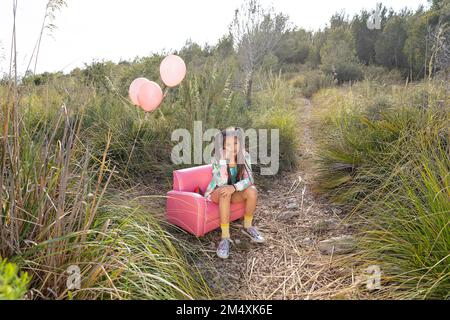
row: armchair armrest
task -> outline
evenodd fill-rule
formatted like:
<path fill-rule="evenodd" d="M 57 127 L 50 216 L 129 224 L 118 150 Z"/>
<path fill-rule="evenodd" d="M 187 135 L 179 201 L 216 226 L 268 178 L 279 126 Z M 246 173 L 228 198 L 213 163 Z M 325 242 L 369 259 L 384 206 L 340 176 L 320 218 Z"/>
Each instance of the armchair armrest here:
<path fill-rule="evenodd" d="M 200 236 L 203 233 L 205 217 L 206 199 L 201 195 L 196 193 L 172 190 L 167 193 L 167 215 L 168 221 Z"/>

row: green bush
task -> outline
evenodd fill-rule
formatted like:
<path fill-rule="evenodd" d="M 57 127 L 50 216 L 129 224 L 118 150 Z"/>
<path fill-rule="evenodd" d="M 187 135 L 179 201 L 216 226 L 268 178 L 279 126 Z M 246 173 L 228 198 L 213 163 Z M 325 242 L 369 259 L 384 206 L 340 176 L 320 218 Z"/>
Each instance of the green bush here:
<path fill-rule="evenodd" d="M 322 101 L 333 104 L 324 114 L 318 146 L 319 164 L 318 190 L 330 194 L 333 200 L 345 206 L 354 213 L 354 225 L 361 223 L 361 254 L 359 262 L 365 264 L 380 264 L 384 275 L 384 288 L 377 293 L 384 298 L 413 298 L 448 299 L 450 290 L 450 231 L 448 218 L 450 213 L 450 138 L 448 129 L 449 115 L 446 107 L 450 102 L 450 96 L 444 84 L 429 82 L 409 87 L 393 87 L 388 91 L 379 86 L 362 83 L 348 91 Z"/>
<path fill-rule="evenodd" d="M 280 134 L 279 139 L 279 156 L 280 170 L 285 170 L 292 171 L 297 165 L 297 153 L 299 141 L 298 139 L 297 120 L 294 113 L 290 113 L 283 110 L 274 110 L 267 119 L 263 127 L 269 129 L 278 129 Z"/>
<path fill-rule="evenodd" d="M 377 201 L 371 201 L 372 211 L 377 211 L 377 218 L 372 220 L 361 243 L 365 249 L 362 253 L 365 260 L 381 265 L 386 276 L 385 283 L 386 289 L 379 293 L 387 298 L 416 299 L 450 299 L 450 229 L 449 225 L 450 205 L 450 159 L 448 151 L 443 145 L 433 143 L 429 146 L 423 145 L 424 149 L 408 170 L 399 170 L 398 177 L 393 181 L 388 181 L 382 188 L 386 193 Z"/>
<path fill-rule="evenodd" d="M 321 68 L 325 73 L 331 76 L 338 81 L 339 84 L 351 81 L 358 81 L 363 79 L 363 75 L 360 63 L 357 57 L 353 39 L 349 28 L 343 26 L 331 31 L 330 32 L 329 36 L 320 50 L 320 54 L 322 63 Z"/>
<path fill-rule="evenodd" d="M 114 168 L 114 161 L 108 157 L 113 139 L 113 135 L 98 131 L 97 139 L 105 144 L 95 150 L 95 142 L 83 128 L 83 113 L 74 116 L 67 108 L 60 108 L 55 117 L 42 126 L 28 127 L 26 121 L 20 123 L 22 132 L 17 141 L 18 155 L 17 162 L 5 164 L 4 171 L 11 175 L 5 182 L 3 200 L 5 215 L 1 216 L 0 255 L 10 258 L 33 276 L 33 280 L 29 283 L 37 297 L 57 299 L 134 299 L 145 298 L 152 299 L 201 298 L 210 297 L 209 289 L 198 271 L 193 269 L 186 256 L 181 253 L 182 243 L 163 230 L 158 219 L 152 210 L 146 209 L 131 201 L 131 192 L 126 189 L 121 191 L 110 189 L 110 182 L 113 176 L 119 180 L 123 177 Z M 79 266 L 81 273 L 81 289 L 68 290 L 67 283 L 68 277 L 67 268 L 73 265 Z"/>
<path fill-rule="evenodd" d="M 31 278 L 26 272 L 19 272 L 17 265 L 9 262 L 5 259 L 0 259 L 0 300 L 13 300 L 22 299 L 26 292 Z"/>
<path fill-rule="evenodd" d="M 102 288 L 114 288 L 115 292 L 104 290 L 99 297 L 97 290 L 87 281 L 82 283 L 86 288 L 75 293 L 77 298 L 128 299 L 210 299 L 212 294 L 202 275 L 206 270 L 199 270 L 193 260 L 203 253 L 196 252 L 185 242 L 169 232 L 167 227 L 157 219 L 142 205 L 134 201 L 129 201 L 116 195 L 109 197 L 110 203 L 101 208 L 96 223 L 97 236 L 90 239 L 86 245 L 91 248 L 82 258 L 81 265 L 90 265 L 95 268 L 94 262 L 98 259 L 103 260 L 108 277 L 97 277 L 95 285 Z M 107 232 L 103 231 L 105 225 L 108 225 Z M 208 268 L 208 264 L 204 263 L 202 268 Z"/>
<path fill-rule="evenodd" d="M 393 84 L 397 84 L 403 80 L 402 73 L 397 69 L 388 70 L 387 68 L 381 66 L 373 65 L 366 66 L 362 66 L 363 76 L 365 80 L 372 82 L 377 82 L 384 85 Z"/>
<path fill-rule="evenodd" d="M 291 170 L 296 167 L 297 163 L 298 138 L 299 134 L 298 130 L 297 107 L 294 97 L 295 92 L 292 87 L 288 82 L 284 81 L 280 75 L 275 75 L 271 73 L 267 75 L 262 75 L 265 79 L 265 86 L 256 96 L 255 108 L 250 111 L 249 115 L 252 120 L 251 126 L 256 129 L 268 129 L 268 143 L 270 143 L 270 129 L 279 129 L 279 150 L 280 162 L 279 172 L 286 170 Z M 268 147 L 268 153 L 271 155 L 270 144 Z"/>
<path fill-rule="evenodd" d="M 326 74 L 319 70 L 312 70 L 314 71 L 309 71 L 296 78 L 293 82 L 293 87 L 300 89 L 303 95 L 308 98 L 312 97 L 313 95 L 321 89 L 330 87 L 334 86 L 337 82 L 332 76 Z"/>
<path fill-rule="evenodd" d="M 336 79 L 339 84 L 352 81 L 353 82 L 362 80 L 364 77 L 361 67 L 359 63 L 352 62 L 338 61 L 337 63 L 331 66 L 324 66 L 323 69 L 326 73 L 332 76 Z"/>

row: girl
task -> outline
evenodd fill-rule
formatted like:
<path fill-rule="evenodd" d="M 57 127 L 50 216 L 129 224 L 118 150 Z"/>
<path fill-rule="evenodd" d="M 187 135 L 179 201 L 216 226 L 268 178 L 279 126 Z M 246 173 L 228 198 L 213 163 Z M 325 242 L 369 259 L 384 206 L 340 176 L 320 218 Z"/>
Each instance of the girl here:
<path fill-rule="evenodd" d="M 207 199 L 219 204 L 221 231 L 222 231 L 221 238 L 217 250 L 217 255 L 221 258 L 228 258 L 231 243 L 229 230 L 230 210 L 230 204 L 237 202 L 245 202 L 244 228 L 242 232 L 251 238 L 255 242 L 260 243 L 264 242 L 264 238 L 252 224 L 253 216 L 256 207 L 257 193 L 251 169 L 251 158 L 249 153 L 244 150 L 243 131 L 241 128 L 230 127 L 218 134 L 215 138 L 216 148 L 218 156 L 215 156 L 212 162 L 213 175 L 204 195 Z"/>

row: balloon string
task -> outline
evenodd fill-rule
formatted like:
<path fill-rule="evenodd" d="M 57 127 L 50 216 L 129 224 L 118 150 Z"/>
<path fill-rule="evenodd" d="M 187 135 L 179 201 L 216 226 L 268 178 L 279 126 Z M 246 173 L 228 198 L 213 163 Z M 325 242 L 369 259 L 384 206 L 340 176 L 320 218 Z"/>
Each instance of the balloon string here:
<path fill-rule="evenodd" d="M 164 114 L 160 108 L 158 108 L 158 112 L 159 111 L 161 115 L 163 120 L 165 121 L 166 119 L 164 115 Z"/>
<path fill-rule="evenodd" d="M 164 87 L 164 93 L 163 98 L 165 98 L 168 93 L 170 88 L 165 86 Z"/>

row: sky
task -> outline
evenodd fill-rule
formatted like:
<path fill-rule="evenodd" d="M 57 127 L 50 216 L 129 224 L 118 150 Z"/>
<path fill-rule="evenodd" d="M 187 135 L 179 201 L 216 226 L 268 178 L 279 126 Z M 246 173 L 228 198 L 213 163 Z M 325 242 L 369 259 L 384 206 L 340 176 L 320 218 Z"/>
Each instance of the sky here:
<path fill-rule="evenodd" d="M 67 0 L 67 6 L 57 13 L 54 23 L 57 27 L 51 33 L 47 32 L 43 36 L 36 73 L 40 73 L 45 71 L 54 72 L 58 71 L 69 72 L 76 67 L 80 67 L 95 60 L 110 60 L 116 62 L 123 60 L 131 60 L 138 56 L 146 56 L 156 52 L 170 52 L 181 48 L 189 39 L 201 45 L 207 44 L 214 45 L 227 32 L 235 10 L 243 0 L 166 0 L 162 1 L 148 0 Z M 293 25 L 309 30 L 323 29 L 333 14 L 344 9 L 350 16 L 362 9 L 372 10 L 380 0 L 308 0 L 260 0 L 264 6 L 273 6 L 275 10 L 287 14 Z M 39 34 L 46 6 L 48 0 L 19 0 L 16 20 L 19 74 L 23 74 L 27 66 Z M 9 64 L 12 24 L 12 0 L 0 0 L 0 75 L 9 70 Z M 420 4 L 427 5 L 427 0 L 392 0 L 383 2 L 386 6 L 398 10 L 407 7 L 415 10 Z"/>

